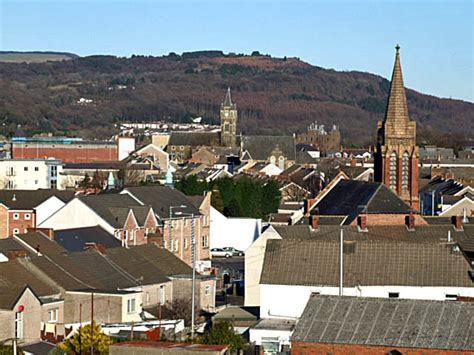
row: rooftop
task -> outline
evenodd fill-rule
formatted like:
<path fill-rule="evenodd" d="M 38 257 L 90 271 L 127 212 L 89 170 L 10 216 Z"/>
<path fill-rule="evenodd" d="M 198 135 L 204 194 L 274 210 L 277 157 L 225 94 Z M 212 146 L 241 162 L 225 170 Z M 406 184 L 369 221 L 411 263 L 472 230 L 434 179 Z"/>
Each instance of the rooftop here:
<path fill-rule="evenodd" d="M 365 345 L 410 348 L 470 351 L 474 350 L 474 338 L 471 333 L 474 328 L 474 303 L 464 302 L 435 301 L 380 298 L 342 297 L 318 295 L 312 294 L 291 338 L 292 342 L 300 342 Z"/>

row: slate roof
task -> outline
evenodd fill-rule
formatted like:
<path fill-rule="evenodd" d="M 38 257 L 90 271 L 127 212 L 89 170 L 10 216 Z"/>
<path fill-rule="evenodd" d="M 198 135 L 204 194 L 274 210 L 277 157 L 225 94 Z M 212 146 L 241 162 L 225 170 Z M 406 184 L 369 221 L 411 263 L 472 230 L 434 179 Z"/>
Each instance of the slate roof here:
<path fill-rule="evenodd" d="M 5 287 L 0 287 L 0 310 L 12 310 L 18 300 L 26 290 L 27 286 L 23 286 Z"/>
<path fill-rule="evenodd" d="M 143 213 L 143 207 L 140 203 L 130 196 L 126 194 L 122 194 L 110 193 L 111 194 L 88 195 L 80 196 L 79 199 L 97 213 L 101 217 L 111 225 L 116 228 L 122 228 L 124 225 L 130 209 L 132 209 L 136 217 L 138 216 L 142 217 Z"/>
<path fill-rule="evenodd" d="M 65 190 L 65 191 L 46 189 L 40 189 L 38 190 L 0 190 L 0 203 L 5 205 L 11 209 L 24 209 L 29 210 L 33 209 L 52 196 L 55 196 L 64 202 L 70 201 L 74 196 L 74 191 Z"/>
<path fill-rule="evenodd" d="M 347 216 L 345 224 L 350 224 L 361 212 L 365 211 L 370 214 L 409 214 L 411 210 L 409 206 L 395 194 L 382 184 L 378 183 L 342 179 L 328 192 L 326 196 L 315 205 L 312 210 L 317 209 L 320 215 Z"/>
<path fill-rule="evenodd" d="M 176 257 L 166 250 L 152 243 L 143 245 L 131 247 L 127 249 L 123 248 L 116 248 L 107 252 L 107 257 L 123 269 L 138 279 L 143 279 L 144 282 L 155 280 L 154 282 L 164 282 L 168 280 L 167 277 L 175 275 L 191 275 L 192 269 L 180 259 Z"/>
<path fill-rule="evenodd" d="M 45 355 L 47 354 L 56 347 L 56 345 L 48 342 L 40 341 L 38 342 L 21 346 L 21 349 L 25 352 L 27 352 L 36 355 Z"/>
<path fill-rule="evenodd" d="M 464 187 L 463 185 L 455 181 L 450 179 L 446 179 L 439 177 L 435 177 L 426 185 L 419 192 L 430 192 L 434 190 L 442 194 L 447 195 L 453 195 L 462 190 Z"/>
<path fill-rule="evenodd" d="M 292 342 L 366 345 L 392 347 L 474 351 L 474 303 L 380 298 L 343 297 L 319 295 L 312 294 L 291 338 Z"/>
<path fill-rule="evenodd" d="M 162 219 L 169 219 L 169 207 L 172 206 L 186 205 L 186 208 L 179 208 L 174 209 L 174 212 L 182 212 L 188 214 L 200 215 L 199 211 L 188 197 L 178 190 L 163 186 L 143 186 L 139 187 L 129 187 L 123 191 L 127 191 L 143 204 L 152 206 L 155 213 Z"/>
<path fill-rule="evenodd" d="M 242 136 L 242 152 L 247 151 L 253 160 L 262 161 L 268 161 L 273 150 L 277 148 L 283 152 L 287 159 L 295 161 L 295 142 L 293 136 Z M 278 163 L 278 157 L 276 157 L 277 161 Z"/>
<path fill-rule="evenodd" d="M 215 146 L 220 145 L 220 136 L 219 132 L 171 132 L 168 144 L 170 146 L 174 145 L 178 145 L 187 146 L 185 145 L 194 146 Z"/>
<path fill-rule="evenodd" d="M 6 257 L 10 251 L 26 251 L 30 254 L 30 250 L 22 244 L 13 238 L 7 238 L 3 239 L 0 239 L 0 253 L 4 254 Z"/>
<path fill-rule="evenodd" d="M 370 228 L 368 233 L 358 233 L 356 228 L 344 228 L 345 249 L 344 262 L 344 283 L 346 287 L 378 285 L 397 286 L 438 286 L 473 287 L 474 283 L 469 274 L 470 267 L 468 262 L 460 251 L 455 251 L 453 243 L 447 244 L 447 235 L 436 231 L 439 227 L 427 226 L 417 234 L 407 231 L 404 235 L 401 228 Z M 288 236 L 281 240 L 268 240 L 267 244 L 260 284 L 266 284 L 328 286 L 339 286 L 339 239 L 340 227 L 321 226 L 318 232 Z M 460 232 L 455 237 L 463 238 L 474 230 Z M 273 227 L 281 235 L 283 227 Z M 296 229 L 304 230 L 306 226 L 295 226 Z"/>
<path fill-rule="evenodd" d="M 56 242 L 69 252 L 76 252 L 85 250 L 87 243 L 96 243 L 104 245 L 107 249 L 112 248 L 121 247 L 121 241 L 116 238 L 100 227 L 96 226 L 97 227 L 74 228 L 76 229 L 59 230 L 55 231 L 54 240 Z"/>
<path fill-rule="evenodd" d="M 0 288 L 5 289 L 23 288 L 27 284 L 39 297 L 50 296 L 58 294 L 59 290 L 49 285 L 39 278 L 25 267 L 22 261 L 17 259 L 11 261 L 0 263 Z"/>
<path fill-rule="evenodd" d="M 48 255 L 61 253 L 67 251 L 63 247 L 54 241 L 48 238 L 47 236 L 40 232 L 30 232 L 23 234 L 18 234 L 16 237 L 29 246 L 33 249 L 39 248 L 41 254 Z"/>

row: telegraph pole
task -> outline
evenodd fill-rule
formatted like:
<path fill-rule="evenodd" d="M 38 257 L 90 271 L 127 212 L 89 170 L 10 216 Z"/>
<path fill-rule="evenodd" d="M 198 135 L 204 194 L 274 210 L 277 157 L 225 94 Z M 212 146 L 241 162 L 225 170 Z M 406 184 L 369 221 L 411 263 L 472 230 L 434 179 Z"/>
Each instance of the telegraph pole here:
<path fill-rule="evenodd" d="M 169 208 L 169 249 L 172 253 L 173 252 L 172 237 L 172 211 L 173 207 L 171 205 Z"/>
<path fill-rule="evenodd" d="M 94 292 L 92 292 L 91 295 L 91 355 L 95 354 L 94 353 L 93 337 L 94 335 Z"/>
<path fill-rule="evenodd" d="M 340 266 L 339 285 L 339 296 L 343 296 L 343 230 L 341 227 L 340 236 Z"/>
<path fill-rule="evenodd" d="M 194 214 L 191 214 L 191 238 L 192 246 L 191 250 L 192 258 L 192 297 L 191 324 L 191 335 L 192 339 L 194 337 L 195 327 L 195 281 L 196 277 L 195 272 L 196 265 L 195 254 L 195 225 Z"/>

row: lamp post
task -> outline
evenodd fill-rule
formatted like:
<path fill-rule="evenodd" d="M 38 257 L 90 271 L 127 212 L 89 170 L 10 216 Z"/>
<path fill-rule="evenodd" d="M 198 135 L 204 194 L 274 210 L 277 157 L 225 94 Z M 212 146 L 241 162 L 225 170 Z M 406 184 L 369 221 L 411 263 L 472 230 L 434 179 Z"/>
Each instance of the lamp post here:
<path fill-rule="evenodd" d="M 184 205 L 179 205 L 175 206 L 170 206 L 169 209 L 169 250 L 172 254 L 173 250 L 172 235 L 172 230 L 173 226 L 172 225 L 172 221 L 173 209 L 181 208 L 185 208 L 188 206 Z"/>
<path fill-rule="evenodd" d="M 176 215 L 186 215 L 191 216 L 191 246 L 192 268 L 192 282 L 191 313 L 191 338 L 195 337 L 194 336 L 195 328 L 195 285 L 196 274 L 195 270 L 196 266 L 195 249 L 195 222 L 193 213 L 189 214 L 187 213 L 177 212 Z"/>

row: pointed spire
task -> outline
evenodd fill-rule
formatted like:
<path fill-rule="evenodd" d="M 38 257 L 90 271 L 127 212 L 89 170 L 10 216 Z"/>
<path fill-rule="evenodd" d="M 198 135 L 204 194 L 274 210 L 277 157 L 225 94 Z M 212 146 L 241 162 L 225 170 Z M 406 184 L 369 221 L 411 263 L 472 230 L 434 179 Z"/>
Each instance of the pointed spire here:
<path fill-rule="evenodd" d="M 230 87 L 228 87 L 227 91 L 223 104 L 223 106 L 228 107 L 229 107 L 233 105 L 232 103 Z"/>
<path fill-rule="evenodd" d="M 392 120 L 409 120 L 407 104 L 400 61 L 399 52 L 400 46 L 397 44 L 395 48 L 396 50 L 396 54 L 394 66 L 392 76 L 387 107 L 385 118 L 385 121 Z"/>

